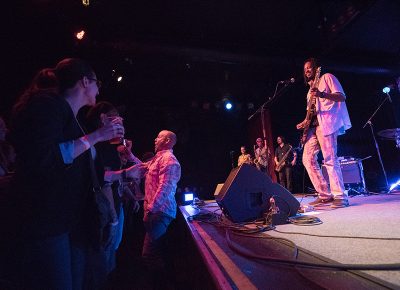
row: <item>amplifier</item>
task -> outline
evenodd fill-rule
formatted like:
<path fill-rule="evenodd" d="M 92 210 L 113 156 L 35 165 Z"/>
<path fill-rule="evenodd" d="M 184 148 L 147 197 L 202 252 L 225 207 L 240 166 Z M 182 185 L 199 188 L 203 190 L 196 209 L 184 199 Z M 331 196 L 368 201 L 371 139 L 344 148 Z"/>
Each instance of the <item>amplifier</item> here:
<path fill-rule="evenodd" d="M 343 181 L 345 185 L 349 185 L 356 184 L 360 185 L 361 187 L 365 189 L 365 183 L 363 171 L 362 161 L 359 159 L 342 159 L 338 162 L 340 162 L 341 172 L 342 170 Z M 322 172 L 324 177 L 329 184 L 329 179 L 325 165 L 322 165 Z"/>

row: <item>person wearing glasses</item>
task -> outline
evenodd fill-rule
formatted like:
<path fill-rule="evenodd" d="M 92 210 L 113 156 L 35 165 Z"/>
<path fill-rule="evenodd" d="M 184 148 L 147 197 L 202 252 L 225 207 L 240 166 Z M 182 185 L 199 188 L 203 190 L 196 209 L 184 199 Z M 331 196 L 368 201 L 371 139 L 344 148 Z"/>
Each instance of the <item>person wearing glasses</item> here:
<path fill-rule="evenodd" d="M 38 289 L 82 289 L 81 280 L 83 268 L 82 261 L 77 260 L 76 249 L 72 238 L 75 229 L 81 219 L 91 191 L 90 148 L 100 142 L 124 136 L 124 129 L 120 121 L 109 122 L 89 134 L 85 133 L 76 117 L 82 106 L 95 106 L 100 84 L 93 69 L 86 61 L 75 58 L 62 59 L 54 68 L 45 68 L 38 72 L 28 89 L 20 96 L 13 108 L 10 132 L 10 140 L 16 151 L 17 159 L 12 193 L 14 208 L 10 207 L 12 214 L 8 219 L 9 238 L 14 240 L 10 245 L 16 245 L 13 252 L 18 254 L 5 261 L 15 261 L 8 266 L 10 280 L 15 284 L 15 288 Z"/>

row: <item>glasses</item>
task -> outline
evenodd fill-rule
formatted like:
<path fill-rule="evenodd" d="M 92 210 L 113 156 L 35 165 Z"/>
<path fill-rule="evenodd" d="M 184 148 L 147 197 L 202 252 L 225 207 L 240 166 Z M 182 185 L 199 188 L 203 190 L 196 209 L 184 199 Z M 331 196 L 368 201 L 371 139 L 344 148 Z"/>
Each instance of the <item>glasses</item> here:
<path fill-rule="evenodd" d="M 98 88 L 100 89 L 102 84 L 103 83 L 99 80 L 94 78 L 87 78 L 88 80 L 95 81 Z"/>

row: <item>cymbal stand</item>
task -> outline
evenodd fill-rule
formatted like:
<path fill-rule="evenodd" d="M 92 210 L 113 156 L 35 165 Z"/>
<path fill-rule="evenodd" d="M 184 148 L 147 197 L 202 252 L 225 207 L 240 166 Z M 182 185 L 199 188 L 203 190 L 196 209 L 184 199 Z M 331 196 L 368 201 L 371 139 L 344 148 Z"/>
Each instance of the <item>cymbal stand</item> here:
<path fill-rule="evenodd" d="M 390 100 L 390 96 L 388 94 L 386 97 L 380 104 L 367 121 L 364 125 L 363 128 L 364 128 L 368 125 L 370 126 L 371 132 L 375 145 L 377 152 L 378 158 L 384 175 L 386 186 L 386 190 L 388 194 L 389 191 L 389 186 L 387 176 L 383 163 L 380 152 L 379 146 L 376 139 L 372 122 L 372 119 L 376 114 L 382 106 L 387 100 Z"/>

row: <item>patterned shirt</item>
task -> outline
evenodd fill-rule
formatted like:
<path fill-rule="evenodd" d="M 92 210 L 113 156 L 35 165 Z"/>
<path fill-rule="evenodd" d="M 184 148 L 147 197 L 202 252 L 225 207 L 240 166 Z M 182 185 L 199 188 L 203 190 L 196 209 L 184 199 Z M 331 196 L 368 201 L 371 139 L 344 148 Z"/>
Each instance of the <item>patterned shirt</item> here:
<path fill-rule="evenodd" d="M 258 162 L 258 166 L 267 167 L 268 167 L 268 159 L 269 151 L 267 154 L 267 150 L 266 147 L 261 147 L 263 148 L 259 148 L 255 149 L 255 158 L 256 158 Z"/>
<path fill-rule="evenodd" d="M 145 215 L 151 212 L 162 212 L 174 218 L 176 217 L 176 211 L 177 205 L 175 199 L 175 195 L 177 184 L 181 176 L 181 167 L 173 152 L 172 148 L 168 150 L 164 150 L 157 152 L 153 159 L 147 163 L 148 170 L 145 179 L 145 190 L 144 207 Z"/>

